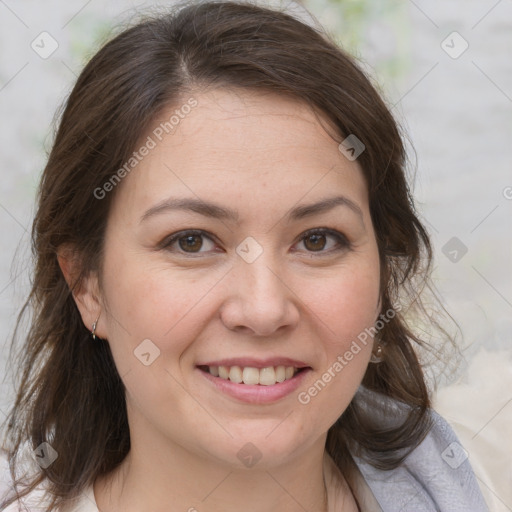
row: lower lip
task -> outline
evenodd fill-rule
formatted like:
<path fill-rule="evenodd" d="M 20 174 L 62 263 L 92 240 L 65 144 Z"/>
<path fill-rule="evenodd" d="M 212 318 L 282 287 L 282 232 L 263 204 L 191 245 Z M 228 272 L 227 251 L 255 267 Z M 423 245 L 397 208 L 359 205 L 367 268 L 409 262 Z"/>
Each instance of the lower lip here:
<path fill-rule="evenodd" d="M 196 369 L 199 373 L 216 387 L 216 389 L 232 397 L 245 403 L 256 404 L 267 404 L 275 402 L 295 392 L 311 369 L 310 368 L 304 369 L 291 378 L 282 382 L 267 386 L 263 385 L 256 385 L 238 384 L 222 378 L 214 376 L 196 367 Z"/>

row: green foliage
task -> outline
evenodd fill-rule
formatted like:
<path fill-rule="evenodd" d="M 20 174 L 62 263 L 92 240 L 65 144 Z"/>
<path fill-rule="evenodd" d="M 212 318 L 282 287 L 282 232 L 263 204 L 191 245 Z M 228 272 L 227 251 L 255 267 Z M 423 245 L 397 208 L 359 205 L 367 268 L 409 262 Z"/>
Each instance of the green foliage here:
<path fill-rule="evenodd" d="M 84 12 L 71 21 L 68 27 L 69 31 L 69 46 L 71 55 L 73 60 L 84 63 L 96 52 L 104 41 L 108 39 L 114 25 L 111 20 L 93 15 Z"/>
<path fill-rule="evenodd" d="M 406 75 L 411 63 L 411 43 L 412 35 L 410 31 L 409 6 L 407 0 L 387 0 L 380 2 L 365 0 L 306 0 L 306 7 L 311 10 L 337 42 L 347 51 L 370 66 L 380 82 L 384 84 L 395 83 Z"/>

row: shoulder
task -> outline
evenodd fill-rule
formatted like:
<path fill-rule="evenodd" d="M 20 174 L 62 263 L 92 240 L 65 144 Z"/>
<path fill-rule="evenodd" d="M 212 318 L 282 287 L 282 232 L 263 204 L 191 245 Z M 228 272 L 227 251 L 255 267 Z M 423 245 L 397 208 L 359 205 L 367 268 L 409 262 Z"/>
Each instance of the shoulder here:
<path fill-rule="evenodd" d="M 47 512 L 49 503 L 49 497 L 47 492 L 42 484 L 20 499 L 14 502 L 2 510 L 2 512 Z M 62 510 L 62 512 L 98 512 L 94 497 L 94 493 L 92 484 L 80 497 L 70 501 Z M 0 451 L 0 503 L 13 494 L 12 482 L 6 455 L 3 451 Z"/>
<path fill-rule="evenodd" d="M 4 512 L 41 512 L 46 510 L 46 504 L 45 495 L 44 491 L 40 489 L 36 489 L 25 496 L 19 500 L 12 503 L 4 509 Z M 8 493 L 1 497 L 4 499 L 12 494 L 12 490 Z"/>
<path fill-rule="evenodd" d="M 20 500 L 13 503 L 3 510 L 3 512 L 46 512 L 48 509 L 48 496 L 42 489 L 36 489 Z M 61 508 L 61 512 L 99 512 L 94 500 L 93 488 L 91 487 L 78 498 L 69 502 L 65 507 Z"/>
<path fill-rule="evenodd" d="M 384 512 L 400 510 L 404 512 L 430 512 L 434 511 L 447 512 L 484 512 L 488 511 L 469 461 L 468 454 L 459 441 L 455 433 L 446 420 L 433 410 L 429 410 L 433 425 L 424 439 L 396 469 L 386 471 L 377 469 L 358 458 L 353 458 Z"/>
<path fill-rule="evenodd" d="M 27 495 L 12 503 L 4 509 L 4 512 L 37 512 L 45 510 L 45 490 L 42 486 L 36 488 Z M 9 498 L 14 494 L 13 485 L 9 468 L 8 455 L 4 450 L 0 450 L 0 503 Z M 27 473 L 31 472 L 35 469 L 28 459 L 23 458 L 22 465 L 22 469 Z"/>

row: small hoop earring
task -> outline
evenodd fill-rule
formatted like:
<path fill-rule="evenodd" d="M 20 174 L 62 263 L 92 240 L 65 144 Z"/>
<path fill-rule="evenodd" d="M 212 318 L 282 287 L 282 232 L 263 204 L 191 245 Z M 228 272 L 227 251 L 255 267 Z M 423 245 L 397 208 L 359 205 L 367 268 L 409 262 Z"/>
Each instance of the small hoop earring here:
<path fill-rule="evenodd" d="M 92 339 L 95 340 L 96 340 L 96 335 L 95 333 L 97 325 L 99 318 L 100 315 L 99 314 L 97 318 L 94 322 L 92 326 L 92 332 L 91 330 Z"/>
<path fill-rule="evenodd" d="M 382 346 L 378 344 L 375 350 L 376 351 L 373 351 L 369 362 L 372 363 L 379 363 L 383 361 L 384 357 L 383 358 L 384 352 Z"/>

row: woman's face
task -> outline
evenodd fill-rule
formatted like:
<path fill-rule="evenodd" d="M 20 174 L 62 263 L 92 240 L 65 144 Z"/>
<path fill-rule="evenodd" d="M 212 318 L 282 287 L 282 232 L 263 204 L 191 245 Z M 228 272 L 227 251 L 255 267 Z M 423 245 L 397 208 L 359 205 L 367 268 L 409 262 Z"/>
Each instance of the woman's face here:
<path fill-rule="evenodd" d="M 325 440 L 325 433 L 347 407 L 363 378 L 372 349 L 372 339 L 362 344 L 360 335 L 373 326 L 379 313 L 379 259 L 363 175 L 357 161 L 348 161 L 305 104 L 278 96 L 214 90 L 184 98 L 183 103 L 167 111 L 141 140 L 148 150 L 138 151 L 138 162 L 120 183 L 107 225 L 101 295 L 103 306 L 97 333 L 110 343 L 117 368 L 125 386 L 132 442 L 168 443 L 208 460 L 239 466 L 261 456 L 260 467 L 281 463 Z M 176 109 L 180 115 L 165 125 Z"/>

